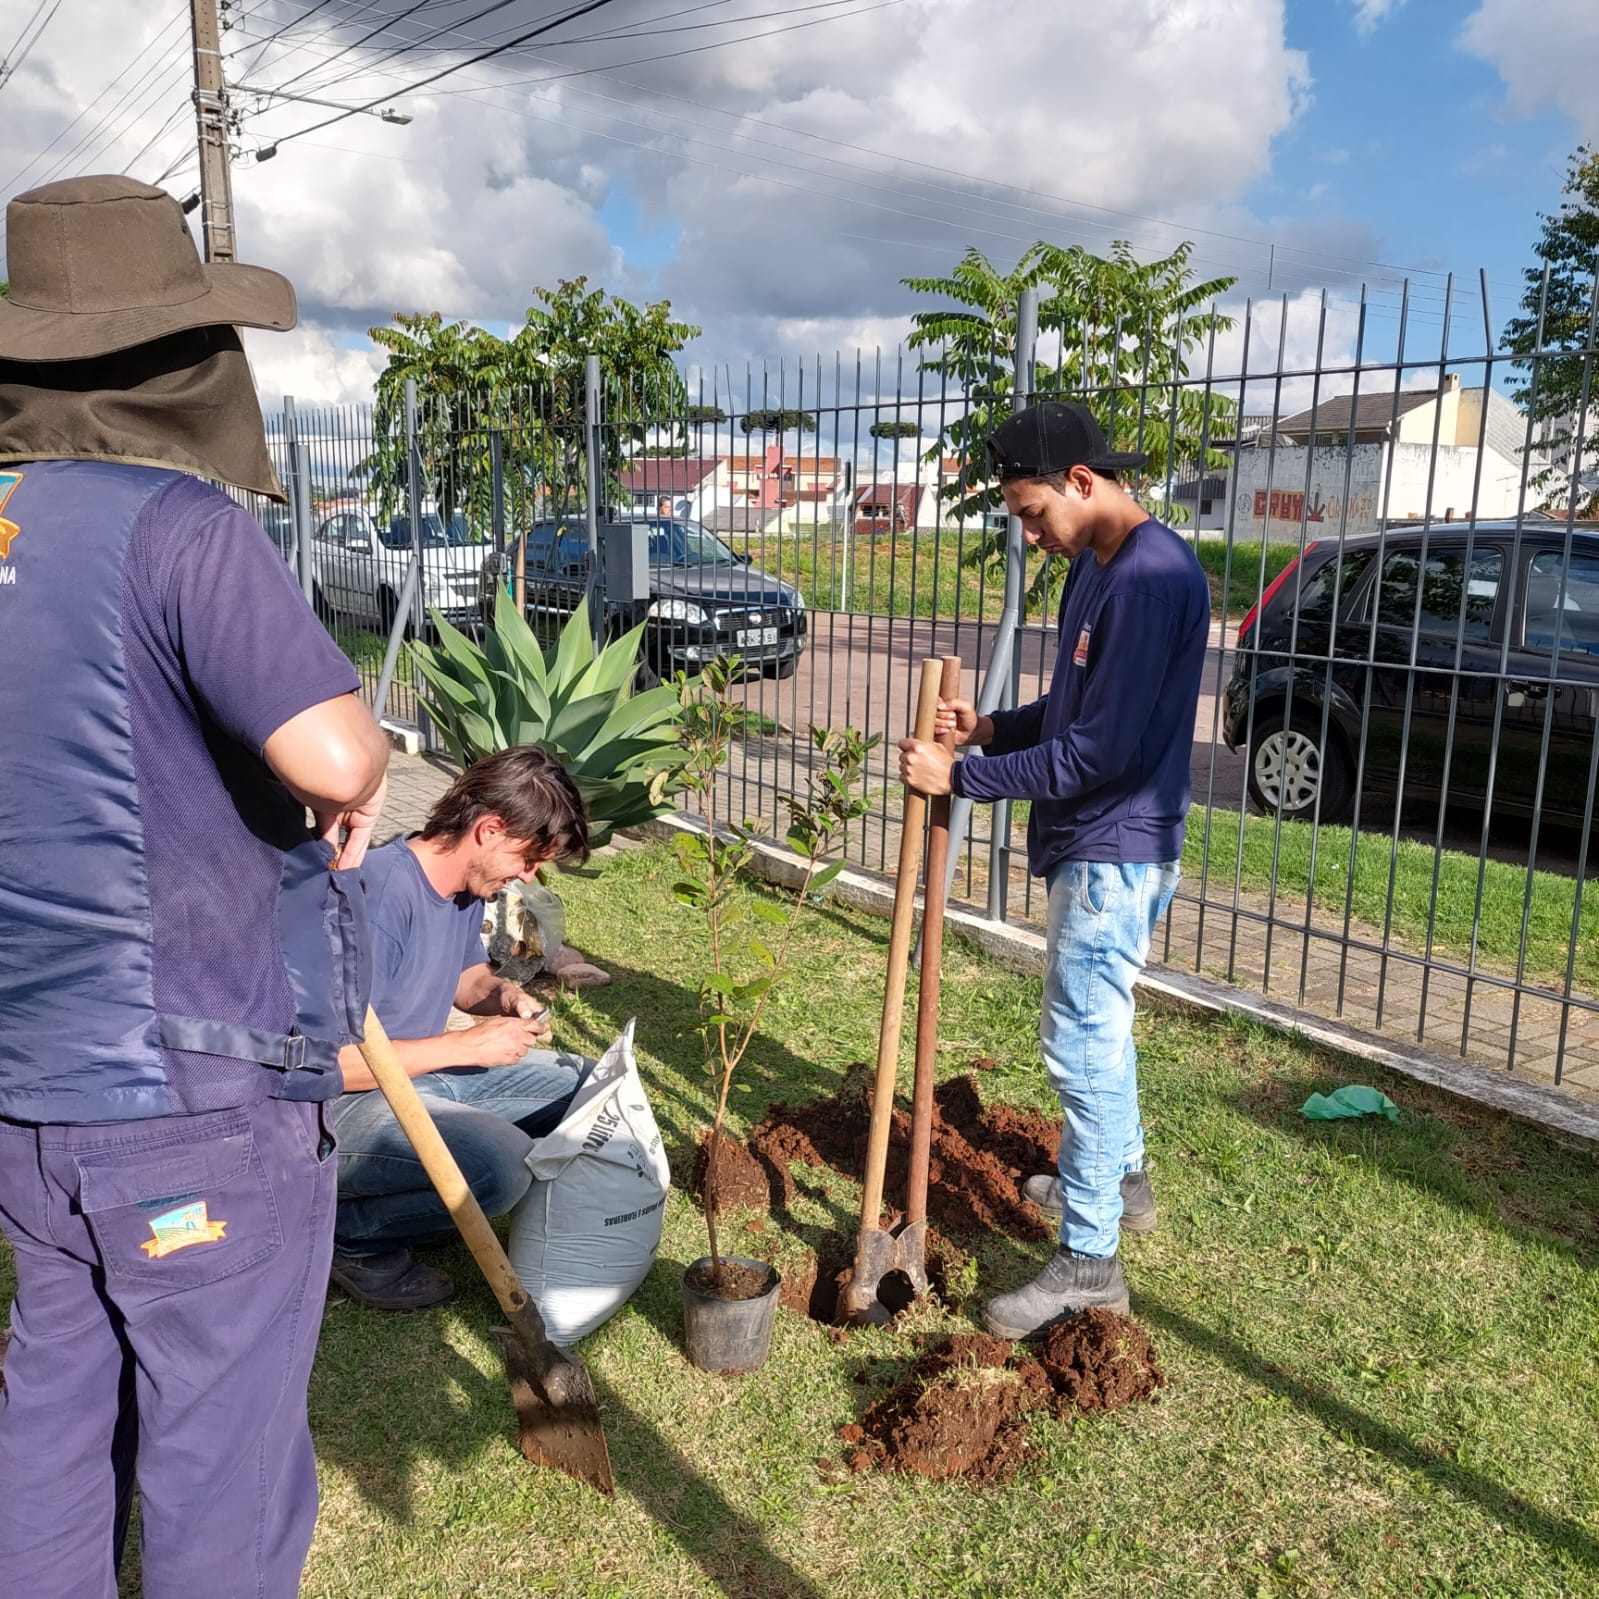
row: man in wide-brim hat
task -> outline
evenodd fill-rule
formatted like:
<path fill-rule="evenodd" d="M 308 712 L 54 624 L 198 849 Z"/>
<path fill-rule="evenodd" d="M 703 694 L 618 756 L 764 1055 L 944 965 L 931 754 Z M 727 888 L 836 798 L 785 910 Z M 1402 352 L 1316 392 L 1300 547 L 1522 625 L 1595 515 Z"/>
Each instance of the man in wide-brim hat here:
<path fill-rule="evenodd" d="M 0 1402 L 0 1571 L 7 1592 L 34 1599 L 111 1599 L 136 1473 L 145 1599 L 294 1595 L 315 1520 L 317 1487 L 304 1403 L 328 1274 L 335 1182 L 319 1102 L 340 1090 L 336 1050 L 359 1034 L 365 954 L 355 873 L 379 804 L 387 745 L 357 696 L 357 676 L 320 626 L 264 532 L 216 483 L 279 496 L 238 326 L 286 329 L 296 320 L 291 285 L 258 267 L 201 264 L 177 203 L 162 191 L 119 177 L 84 177 L 21 194 L 8 205 L 7 297 L 0 304 L 0 729 L 0 1225 L 14 1250 L 17 1280 Z"/>

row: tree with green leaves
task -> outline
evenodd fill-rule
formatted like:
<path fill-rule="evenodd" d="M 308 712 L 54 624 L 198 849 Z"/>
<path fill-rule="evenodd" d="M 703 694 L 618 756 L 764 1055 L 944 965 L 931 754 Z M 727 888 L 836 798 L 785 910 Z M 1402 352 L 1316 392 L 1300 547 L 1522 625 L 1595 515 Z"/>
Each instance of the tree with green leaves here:
<path fill-rule="evenodd" d="M 884 419 L 872 423 L 868 431 L 871 437 L 882 440 L 920 437 L 921 427 L 914 419 Z"/>
<path fill-rule="evenodd" d="M 712 404 L 690 404 L 685 407 L 683 414 L 684 421 L 691 426 L 713 425 L 723 423 L 728 420 L 727 414 L 720 406 Z"/>
<path fill-rule="evenodd" d="M 1591 354 L 1576 353 L 1590 350 L 1596 272 L 1599 268 L 1599 152 L 1584 145 L 1571 156 L 1560 209 L 1541 216 L 1542 231 L 1535 249 L 1535 263 L 1522 273 L 1526 287 L 1518 314 L 1506 325 L 1504 346 L 1525 359 L 1516 363 L 1515 399 L 1537 424 L 1541 422 L 1555 466 L 1533 478 L 1538 488 L 1558 488 L 1564 503 L 1568 485 L 1599 465 L 1599 429 L 1592 418 L 1599 399 Z M 1575 427 L 1582 405 L 1585 373 L 1590 391 L 1586 437 L 1579 452 Z M 1599 514 L 1599 491 L 1580 495 L 1579 514 Z"/>
<path fill-rule="evenodd" d="M 524 526 L 540 506 L 553 515 L 581 507 L 586 478 L 585 367 L 589 354 L 599 356 L 607 413 L 601 478 L 612 495 L 629 446 L 646 438 L 650 418 L 680 411 L 685 384 L 673 358 L 701 329 L 673 319 L 666 301 L 639 306 L 578 279 L 562 280 L 555 289 L 537 288 L 523 327 L 506 340 L 464 322 L 446 324 L 437 313 L 396 315 L 393 327 L 371 329 L 371 337 L 390 357 L 376 384 L 373 457 L 364 465 L 388 512 L 401 501 L 406 484 L 405 380 L 415 379 L 418 392 L 418 437 L 426 490 L 447 519 L 458 507 L 485 521 L 492 494 L 492 438 L 500 437 L 509 525 Z"/>
<path fill-rule="evenodd" d="M 1024 289 L 1038 289 L 1040 342 L 1046 348 L 1059 339 L 1060 360 L 1035 363 L 1034 398 L 1078 399 L 1092 409 L 1114 448 L 1145 450 L 1151 459 L 1132 489 L 1169 521 L 1186 515 L 1164 492 L 1179 472 L 1224 466 L 1226 458 L 1208 445 L 1237 407 L 1232 400 L 1190 383 L 1193 360 L 1234 323 L 1213 306 L 1237 281 L 1229 276 L 1196 282 L 1186 242 L 1164 259 L 1141 263 L 1125 242 L 1115 242 L 1108 257 L 1040 241 L 1026 250 L 1010 273 L 1001 272 L 979 250 L 971 248 L 948 276 L 906 278 L 908 288 L 955 304 L 915 313 L 910 345 L 926 351 L 921 369 L 961 388 L 967 400 L 965 412 L 949 421 L 926 457 L 931 461 L 947 451 L 960 459 L 959 475 L 940 490 L 958 518 L 975 517 L 1002 504 L 996 485 L 988 483 L 984 447 L 988 435 L 1010 410 L 1014 383 L 1018 303 Z M 1003 539 L 997 534 L 985 542 L 978 558 L 1002 551 Z"/>

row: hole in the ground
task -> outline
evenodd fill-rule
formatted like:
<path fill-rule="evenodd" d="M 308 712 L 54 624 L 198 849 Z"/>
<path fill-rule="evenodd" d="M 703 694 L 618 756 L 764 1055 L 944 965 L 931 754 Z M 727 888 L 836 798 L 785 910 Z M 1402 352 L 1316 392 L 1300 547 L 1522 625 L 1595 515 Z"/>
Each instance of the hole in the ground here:
<path fill-rule="evenodd" d="M 896 1315 L 910 1306 L 917 1296 L 910 1278 L 904 1271 L 897 1269 L 885 1274 L 878 1284 L 877 1299 L 892 1315 Z"/>

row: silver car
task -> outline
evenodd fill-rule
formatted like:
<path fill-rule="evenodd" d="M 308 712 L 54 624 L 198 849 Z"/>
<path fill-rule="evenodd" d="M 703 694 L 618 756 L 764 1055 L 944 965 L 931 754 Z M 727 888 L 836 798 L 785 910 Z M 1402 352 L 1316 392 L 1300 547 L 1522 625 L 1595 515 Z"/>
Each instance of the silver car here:
<path fill-rule="evenodd" d="M 322 613 L 340 615 L 389 630 L 397 610 L 414 547 L 409 517 L 403 513 L 384 522 L 362 507 L 345 507 L 326 515 L 312 538 L 312 558 L 316 605 Z M 421 516 L 421 590 L 424 607 L 438 610 L 454 624 L 468 623 L 475 618 L 481 569 L 491 547 L 458 511 L 447 524 L 430 510 Z"/>

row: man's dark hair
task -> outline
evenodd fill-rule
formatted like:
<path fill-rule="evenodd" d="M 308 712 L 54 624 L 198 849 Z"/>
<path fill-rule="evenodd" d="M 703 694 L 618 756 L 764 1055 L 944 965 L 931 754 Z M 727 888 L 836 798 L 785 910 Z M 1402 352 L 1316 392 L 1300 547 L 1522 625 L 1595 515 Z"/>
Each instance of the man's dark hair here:
<path fill-rule="evenodd" d="M 466 836 L 486 816 L 500 817 L 510 837 L 529 842 L 529 859 L 581 864 L 590 856 L 586 811 L 578 786 L 556 756 L 541 747 L 529 744 L 498 751 L 475 762 L 460 775 L 432 810 L 419 837 L 453 844 Z"/>

